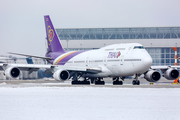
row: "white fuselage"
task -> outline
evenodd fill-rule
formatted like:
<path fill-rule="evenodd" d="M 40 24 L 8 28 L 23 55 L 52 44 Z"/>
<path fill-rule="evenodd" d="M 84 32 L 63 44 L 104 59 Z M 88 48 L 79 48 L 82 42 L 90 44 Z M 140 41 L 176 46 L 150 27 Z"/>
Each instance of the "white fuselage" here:
<path fill-rule="evenodd" d="M 75 56 L 68 61 L 65 65 L 66 66 L 79 66 L 84 67 L 97 68 L 97 67 L 101 68 L 102 72 L 95 74 L 87 74 L 87 76 L 94 77 L 122 77 L 131 76 L 135 74 L 142 74 L 146 72 L 150 67 L 152 63 L 152 59 L 151 57 L 141 44 L 137 43 L 128 43 L 126 44 L 116 44 L 104 47 L 97 50 L 92 50 L 84 52 Z M 63 56 L 64 54 L 55 59 L 54 61 L 54 65 L 55 64 L 57 60 Z M 70 53 L 69 51 L 68 53 L 64 53 L 66 54 Z"/>

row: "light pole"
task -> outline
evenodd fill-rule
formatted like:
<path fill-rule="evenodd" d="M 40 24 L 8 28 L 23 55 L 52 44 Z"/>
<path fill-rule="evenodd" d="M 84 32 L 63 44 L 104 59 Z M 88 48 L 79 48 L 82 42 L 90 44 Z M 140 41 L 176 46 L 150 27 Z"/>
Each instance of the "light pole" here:
<path fill-rule="evenodd" d="M 68 49 L 68 44 L 69 40 L 68 39 L 66 40 L 67 44 L 67 51 Z"/>

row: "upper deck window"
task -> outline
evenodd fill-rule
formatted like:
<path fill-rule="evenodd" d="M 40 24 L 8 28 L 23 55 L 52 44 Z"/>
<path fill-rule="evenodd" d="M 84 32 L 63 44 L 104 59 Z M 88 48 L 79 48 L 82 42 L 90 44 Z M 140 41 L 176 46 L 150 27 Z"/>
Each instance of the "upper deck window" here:
<path fill-rule="evenodd" d="M 135 46 L 134 49 L 144 49 L 144 47 L 142 46 Z"/>

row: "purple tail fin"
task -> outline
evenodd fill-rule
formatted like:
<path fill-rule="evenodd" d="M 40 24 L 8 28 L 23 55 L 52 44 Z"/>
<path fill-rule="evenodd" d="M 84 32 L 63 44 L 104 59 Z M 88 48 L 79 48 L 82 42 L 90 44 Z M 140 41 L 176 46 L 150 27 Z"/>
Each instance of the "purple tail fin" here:
<path fill-rule="evenodd" d="M 47 38 L 48 47 L 49 51 L 54 52 L 64 52 L 64 51 L 61 45 L 58 37 L 53 25 L 49 16 L 49 15 L 45 16 L 44 17 L 46 30 Z"/>

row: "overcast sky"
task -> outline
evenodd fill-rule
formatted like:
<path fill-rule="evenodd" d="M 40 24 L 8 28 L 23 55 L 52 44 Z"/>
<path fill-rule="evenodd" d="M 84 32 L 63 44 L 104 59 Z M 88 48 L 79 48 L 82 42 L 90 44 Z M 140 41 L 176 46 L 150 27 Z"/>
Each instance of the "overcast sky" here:
<path fill-rule="evenodd" d="M 44 56 L 45 52 L 45 37 L 46 37 L 44 21 L 44 15 L 50 15 L 50 16 L 55 28 L 61 28 L 98 27 L 144 27 L 151 26 L 149 27 L 160 26 L 180 26 L 180 0 L 0 0 L 0 42 L 0 55 L 7 55 L 7 52 L 13 52 Z"/>

